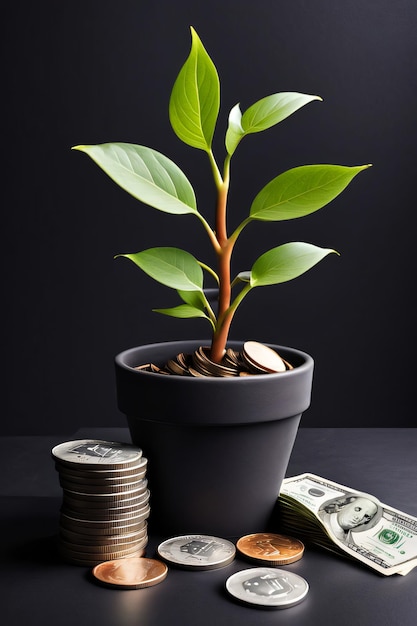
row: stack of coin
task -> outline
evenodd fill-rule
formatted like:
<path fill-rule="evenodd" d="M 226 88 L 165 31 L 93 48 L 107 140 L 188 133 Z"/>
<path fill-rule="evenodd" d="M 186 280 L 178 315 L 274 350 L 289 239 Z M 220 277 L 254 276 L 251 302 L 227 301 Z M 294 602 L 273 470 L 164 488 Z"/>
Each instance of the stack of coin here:
<path fill-rule="evenodd" d="M 180 353 L 174 358 L 169 360 L 162 368 L 150 363 L 139 365 L 136 369 L 157 373 L 197 377 L 237 377 L 284 372 L 294 367 L 284 359 L 274 350 L 263 344 L 253 341 L 244 342 L 242 352 L 227 348 L 220 363 L 212 361 L 210 357 L 210 348 L 206 346 L 201 346 L 191 354 Z"/>
<path fill-rule="evenodd" d="M 141 449 L 128 444 L 98 440 L 76 440 L 62 443 L 52 448 L 52 455 L 63 492 L 59 529 L 59 547 L 61 555 L 69 562 L 80 565 L 93 566 L 101 562 L 132 556 L 142 556 L 148 543 L 147 522 L 150 513 L 149 498 L 146 475 L 147 459 L 143 457 Z"/>
<path fill-rule="evenodd" d="M 210 349 L 207 347 L 200 347 L 192 354 L 192 361 L 193 367 L 189 369 L 192 375 L 223 377 L 231 377 L 238 376 L 239 372 L 237 367 L 223 359 L 221 363 L 216 363 L 210 359 Z"/>

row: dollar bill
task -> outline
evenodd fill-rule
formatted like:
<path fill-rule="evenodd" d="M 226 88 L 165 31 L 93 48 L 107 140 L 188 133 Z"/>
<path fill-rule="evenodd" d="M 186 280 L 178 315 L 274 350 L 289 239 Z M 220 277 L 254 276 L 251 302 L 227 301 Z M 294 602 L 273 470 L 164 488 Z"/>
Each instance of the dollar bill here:
<path fill-rule="evenodd" d="M 357 491 L 313 474 L 306 473 L 300 475 L 284 479 L 278 500 L 281 529 L 338 554 L 361 562 L 384 575 L 398 574 L 407 575 L 417 564 L 417 518 L 382 503 L 372 495 Z"/>

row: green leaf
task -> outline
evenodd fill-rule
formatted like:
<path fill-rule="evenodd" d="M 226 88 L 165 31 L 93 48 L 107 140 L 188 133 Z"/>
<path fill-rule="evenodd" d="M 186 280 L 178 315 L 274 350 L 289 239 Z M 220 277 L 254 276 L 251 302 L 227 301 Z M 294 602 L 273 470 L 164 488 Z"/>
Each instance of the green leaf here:
<path fill-rule="evenodd" d="M 178 290 L 178 294 L 185 303 L 203 312 L 205 311 L 205 305 L 204 296 L 202 291 L 188 291 Z"/>
<path fill-rule="evenodd" d="M 197 213 L 195 194 L 189 181 L 177 165 L 161 153 L 147 147 L 126 143 L 107 143 L 95 145 L 80 145 L 73 148 L 89 155 L 109 177 L 123 189 L 137 199 L 159 210 L 173 214 Z"/>
<path fill-rule="evenodd" d="M 318 96 L 305 94 L 294 92 L 283 92 L 270 95 L 258 101 L 248 108 L 242 115 L 238 104 L 231 111 L 229 117 L 229 124 L 226 135 L 226 147 L 229 155 L 232 155 L 241 139 L 248 134 L 260 132 L 274 126 L 288 117 L 302 107 L 315 100 L 323 100 Z"/>
<path fill-rule="evenodd" d="M 238 274 L 236 278 L 239 282 L 243 282 L 247 283 L 250 282 L 251 276 L 251 272 L 249 271 L 243 271 Z"/>
<path fill-rule="evenodd" d="M 289 281 L 299 276 L 311 268 L 329 254 L 334 253 L 338 254 L 335 250 L 331 249 L 321 248 L 314 245 L 302 242 L 291 242 L 272 249 L 260 256 L 255 262 L 251 271 L 251 287 L 271 285 Z"/>
<path fill-rule="evenodd" d="M 178 248 L 166 247 L 150 248 L 139 253 L 116 255 L 128 258 L 132 261 L 146 273 L 155 280 L 169 287 L 179 290 L 190 291 L 201 290 L 203 285 L 203 273 L 201 268 L 194 256 L 187 252 Z"/>
<path fill-rule="evenodd" d="M 341 193 L 358 173 L 370 167 L 369 165 L 350 167 L 335 165 L 307 165 L 288 170 L 269 182 L 259 193 L 255 198 L 250 209 L 250 217 L 257 220 L 272 221 L 286 220 L 305 216 L 323 207 Z"/>
<path fill-rule="evenodd" d="M 242 116 L 239 104 L 236 104 L 231 110 L 229 115 L 228 124 L 225 141 L 226 148 L 229 155 L 233 154 L 237 146 L 245 134 L 241 124 Z"/>
<path fill-rule="evenodd" d="M 242 128 L 246 134 L 259 132 L 267 129 L 282 121 L 307 104 L 315 100 L 323 100 L 318 96 L 305 94 L 294 92 L 281 92 L 266 97 L 255 103 L 245 111 L 242 117 Z"/>
<path fill-rule="evenodd" d="M 169 102 L 169 117 L 173 130 L 182 141 L 188 145 L 206 151 L 210 151 L 220 105 L 220 84 L 217 71 L 212 61 L 195 30 L 191 27 L 192 40 L 191 51 L 174 84 Z"/>
<path fill-rule="evenodd" d="M 153 311 L 169 316 L 183 319 L 192 318 L 207 318 L 207 315 L 199 309 L 187 304 L 183 304 L 175 307 L 170 308 L 158 309 L 153 309 Z"/>

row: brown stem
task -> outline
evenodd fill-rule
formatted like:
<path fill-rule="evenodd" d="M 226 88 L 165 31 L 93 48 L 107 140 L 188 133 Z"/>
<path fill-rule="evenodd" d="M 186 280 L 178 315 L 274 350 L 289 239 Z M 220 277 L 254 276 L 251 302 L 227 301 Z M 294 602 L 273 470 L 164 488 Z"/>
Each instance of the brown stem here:
<path fill-rule="evenodd" d="M 213 335 L 211 349 L 211 357 L 213 361 L 220 362 L 223 356 L 226 345 L 231 319 L 228 323 L 226 312 L 230 306 L 231 298 L 230 264 L 231 256 L 232 246 L 226 244 L 226 247 L 222 248 L 218 255 L 219 273 L 219 287 L 218 314 L 217 316 L 218 324 L 217 328 Z"/>
<path fill-rule="evenodd" d="M 228 189 L 228 180 L 225 180 L 219 188 L 217 201 L 216 214 L 216 234 L 220 247 L 217 253 L 218 257 L 219 290 L 218 309 L 217 321 L 221 323 L 213 334 L 211 349 L 211 358 L 216 362 L 220 362 L 223 356 L 227 340 L 229 324 L 224 324 L 224 317 L 230 305 L 231 299 L 231 256 L 233 243 L 228 240 L 227 231 L 226 213 Z"/>
<path fill-rule="evenodd" d="M 211 348 L 211 359 L 218 363 L 222 360 L 228 337 L 230 326 L 232 320 L 233 314 L 226 315 L 221 325 L 218 330 L 214 333 Z"/>
<path fill-rule="evenodd" d="M 221 247 L 224 248 L 227 244 L 227 227 L 226 212 L 227 204 L 228 186 L 226 181 L 219 187 L 217 199 L 216 214 L 216 233 L 217 239 Z"/>

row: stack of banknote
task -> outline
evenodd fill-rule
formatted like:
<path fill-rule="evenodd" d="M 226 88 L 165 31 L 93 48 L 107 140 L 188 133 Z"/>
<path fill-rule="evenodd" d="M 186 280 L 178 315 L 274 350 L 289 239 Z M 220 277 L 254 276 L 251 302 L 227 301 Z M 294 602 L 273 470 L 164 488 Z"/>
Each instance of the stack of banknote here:
<path fill-rule="evenodd" d="M 278 501 L 278 507 L 280 522 L 280 531 L 286 532 L 341 555 L 357 560 L 384 575 L 398 574 L 407 575 L 417 564 L 417 518 L 386 505 L 373 496 L 363 492 L 359 492 L 313 474 L 306 473 L 283 480 Z"/>

